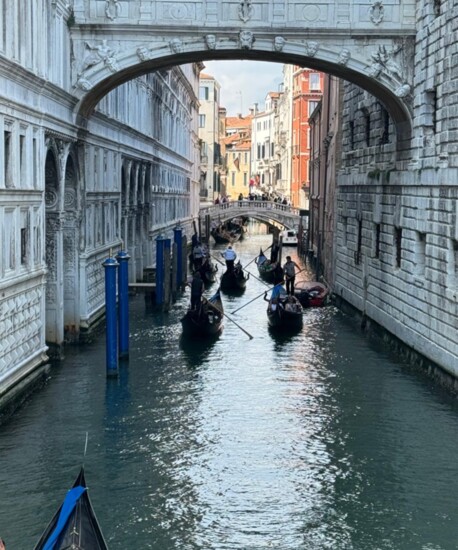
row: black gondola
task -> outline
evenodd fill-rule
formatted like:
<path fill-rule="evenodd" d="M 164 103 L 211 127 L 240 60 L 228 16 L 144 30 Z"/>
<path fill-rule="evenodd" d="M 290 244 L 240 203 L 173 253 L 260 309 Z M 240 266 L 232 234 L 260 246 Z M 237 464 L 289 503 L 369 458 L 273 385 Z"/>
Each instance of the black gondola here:
<path fill-rule="evenodd" d="M 233 243 L 239 240 L 241 235 L 241 231 L 235 230 L 230 230 L 224 229 L 220 226 L 211 230 L 211 235 L 214 239 L 217 244 Z"/>
<path fill-rule="evenodd" d="M 218 270 L 218 266 L 213 263 L 210 258 L 206 258 L 201 266 L 198 271 L 200 272 L 202 280 L 204 284 L 208 285 L 215 282 Z"/>
<path fill-rule="evenodd" d="M 203 298 L 198 309 L 189 309 L 181 320 L 184 335 L 192 336 L 213 336 L 218 334 L 222 329 L 223 319 L 224 313 L 219 289 L 209 300 Z"/>
<path fill-rule="evenodd" d="M 303 309 L 300 302 L 296 297 L 282 293 L 270 298 L 267 310 L 268 323 L 270 327 L 284 331 L 291 331 L 299 329 L 302 325 L 302 313 Z"/>
<path fill-rule="evenodd" d="M 260 254 L 256 258 L 255 262 L 257 266 L 259 274 L 265 281 L 273 284 L 277 284 L 283 281 L 283 271 L 280 264 L 277 262 L 271 262 L 265 255 L 260 248 Z"/>
<path fill-rule="evenodd" d="M 240 261 L 234 265 L 234 269 L 232 271 L 226 270 L 222 276 L 220 285 L 222 290 L 228 291 L 233 290 L 241 290 L 245 289 L 249 274 L 245 275 Z"/>
<path fill-rule="evenodd" d="M 81 550 L 108 550 L 107 546 L 98 523 L 88 495 L 83 467 L 80 472 L 72 488 L 68 492 L 63 502 L 39 540 L 34 550 L 62 550 L 72 548 L 77 548 Z"/>

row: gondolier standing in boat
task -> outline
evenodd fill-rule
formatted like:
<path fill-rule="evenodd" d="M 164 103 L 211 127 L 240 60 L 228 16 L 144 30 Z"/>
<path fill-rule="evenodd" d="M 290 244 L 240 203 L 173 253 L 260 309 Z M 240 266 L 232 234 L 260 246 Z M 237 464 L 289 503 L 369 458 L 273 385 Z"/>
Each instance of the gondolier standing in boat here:
<path fill-rule="evenodd" d="M 205 253 L 202 245 L 199 241 L 194 247 L 192 252 L 193 256 L 193 260 L 194 268 L 195 270 L 199 270 L 202 266 L 203 260 Z"/>
<path fill-rule="evenodd" d="M 231 245 L 228 245 L 227 249 L 222 253 L 220 254 L 225 258 L 227 269 L 231 273 L 234 269 L 234 263 L 237 256 Z"/>
<path fill-rule="evenodd" d="M 200 308 L 202 296 L 204 289 L 204 283 L 202 280 L 200 272 L 196 271 L 193 276 L 191 284 L 191 309 L 195 310 L 199 310 Z"/>
<path fill-rule="evenodd" d="M 295 277 L 296 273 L 295 268 L 301 269 L 293 260 L 292 262 L 291 256 L 287 256 L 286 259 L 287 260 L 283 267 L 283 271 L 286 282 L 286 290 L 287 294 L 294 295 L 294 289 Z"/>

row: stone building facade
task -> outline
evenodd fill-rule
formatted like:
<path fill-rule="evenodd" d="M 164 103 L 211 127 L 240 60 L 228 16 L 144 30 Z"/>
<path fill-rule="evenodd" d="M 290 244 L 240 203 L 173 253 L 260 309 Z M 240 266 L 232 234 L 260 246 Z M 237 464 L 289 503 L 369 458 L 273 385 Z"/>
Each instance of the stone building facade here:
<path fill-rule="evenodd" d="M 144 268 L 155 263 L 155 239 L 160 233 L 171 237 L 177 222 L 187 231 L 199 209 L 198 146 L 198 77 L 202 65 L 192 63 L 140 76 L 121 85 L 104 96 L 85 125 L 76 125 L 74 109 L 77 102 L 71 80 L 72 43 L 70 34 L 74 16 L 68 2 L 39 0 L 25 3 L 5 2 L 0 4 L 0 251 L 0 402 L 11 388 L 19 388 L 28 375 L 44 362 L 51 349 L 61 353 L 64 343 L 78 341 L 104 313 L 104 281 L 103 260 L 124 248 L 130 256 L 130 281 L 141 280 Z M 99 60 L 104 53 L 88 41 L 84 63 L 86 68 Z"/>
<path fill-rule="evenodd" d="M 325 266 L 335 295 L 361 312 L 365 323 L 380 325 L 432 372 L 456 389 L 458 372 L 457 306 L 458 294 L 458 135 L 456 131 L 458 116 L 456 41 L 458 23 L 451 4 L 422 2 L 417 11 L 417 34 L 415 43 L 401 42 L 398 50 L 381 50 L 375 56 L 384 70 L 401 73 L 397 53 L 401 49 L 414 48 L 413 88 L 398 91 L 406 96 L 412 110 L 413 132 L 409 152 L 400 150 L 399 134 L 384 103 L 354 84 L 342 83 L 341 119 L 339 123 L 340 136 L 335 148 L 342 150 L 336 165 L 333 253 Z M 324 244 L 320 254 L 326 254 Z"/>

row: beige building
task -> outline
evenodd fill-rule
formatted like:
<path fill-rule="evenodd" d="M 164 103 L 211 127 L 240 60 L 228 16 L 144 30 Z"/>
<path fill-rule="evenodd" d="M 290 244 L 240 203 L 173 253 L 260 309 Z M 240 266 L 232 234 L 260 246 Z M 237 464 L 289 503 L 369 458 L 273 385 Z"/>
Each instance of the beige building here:
<path fill-rule="evenodd" d="M 225 160 L 225 172 L 226 194 L 232 200 L 236 200 L 241 193 L 246 198 L 248 194 L 250 176 L 251 156 L 251 134 L 252 114 L 244 117 L 240 114 L 236 117 L 226 117 L 224 127 L 226 136 L 221 140 L 222 150 Z"/>
<path fill-rule="evenodd" d="M 219 106 L 220 92 L 220 86 L 213 76 L 204 73 L 200 73 L 199 94 L 199 99 L 200 103 L 199 112 L 198 130 L 201 148 L 201 157 L 200 161 L 201 171 L 201 188 L 200 190 L 201 202 L 212 202 L 223 192 L 221 179 L 222 159 L 220 144 L 220 110 Z"/>

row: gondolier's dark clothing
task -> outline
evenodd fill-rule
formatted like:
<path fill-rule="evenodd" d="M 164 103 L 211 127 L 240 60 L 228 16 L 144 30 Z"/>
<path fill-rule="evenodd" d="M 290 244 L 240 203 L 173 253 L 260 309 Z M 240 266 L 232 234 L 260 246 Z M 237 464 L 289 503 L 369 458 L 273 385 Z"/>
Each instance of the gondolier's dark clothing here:
<path fill-rule="evenodd" d="M 295 274 L 296 274 L 295 268 L 298 267 L 296 263 L 289 259 L 284 265 L 283 270 L 285 278 L 286 284 L 286 290 L 287 294 L 294 295 Z"/>
<path fill-rule="evenodd" d="M 202 296 L 204 289 L 204 284 L 200 276 L 194 276 L 191 283 L 191 309 L 198 309 L 200 306 Z"/>

